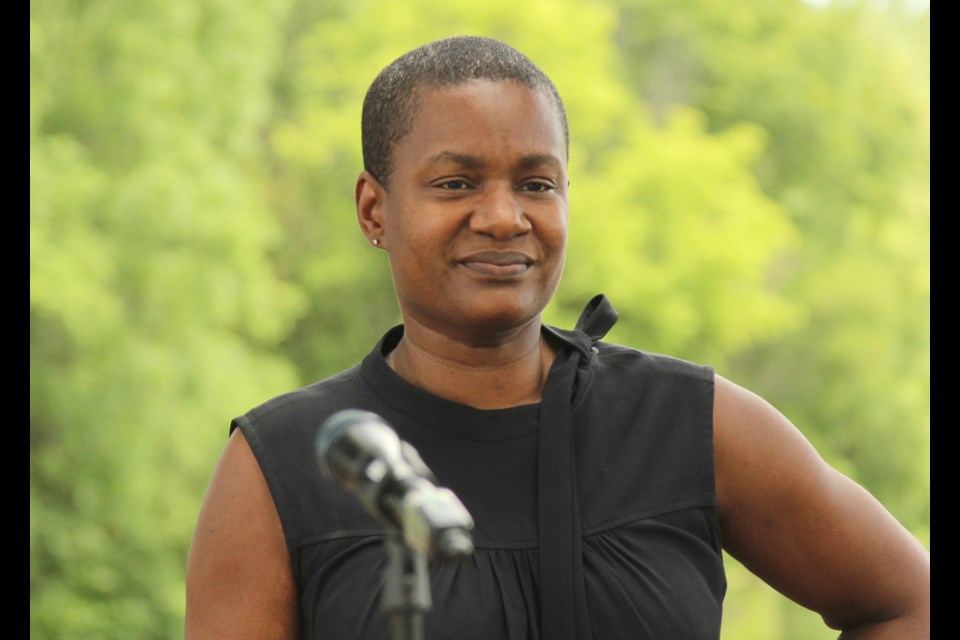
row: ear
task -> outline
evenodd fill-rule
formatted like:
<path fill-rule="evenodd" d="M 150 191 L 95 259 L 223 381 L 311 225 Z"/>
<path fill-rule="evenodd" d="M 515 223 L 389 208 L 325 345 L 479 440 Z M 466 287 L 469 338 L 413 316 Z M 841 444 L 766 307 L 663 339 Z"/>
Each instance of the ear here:
<path fill-rule="evenodd" d="M 363 233 L 371 244 L 384 248 L 384 239 L 385 223 L 384 212 L 387 195 L 386 191 L 373 175 L 366 171 L 362 171 L 358 176 L 355 189 L 355 203 L 358 221 Z"/>

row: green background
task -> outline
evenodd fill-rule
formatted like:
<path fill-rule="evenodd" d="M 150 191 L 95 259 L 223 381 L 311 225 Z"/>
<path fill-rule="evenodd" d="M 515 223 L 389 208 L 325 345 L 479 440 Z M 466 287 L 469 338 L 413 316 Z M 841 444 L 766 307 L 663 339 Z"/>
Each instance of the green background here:
<path fill-rule="evenodd" d="M 492 0 L 482 3 L 364 0 L 233 2 L 226 0 L 30 0 L 30 627 L 34 638 L 161 639 L 182 637 L 185 561 L 201 501 L 233 417 L 270 397 L 353 365 L 399 317 L 384 254 L 365 244 L 353 215 L 353 183 L 360 169 L 359 114 L 364 91 L 376 73 L 399 54 L 431 39 L 462 33 L 500 37 L 527 54 L 555 81 L 567 105 L 571 131 L 571 235 L 564 281 L 545 319 L 568 328 L 591 296 L 606 292 L 622 317 L 608 339 L 701 362 L 767 398 L 798 426 L 828 461 L 874 493 L 929 549 L 929 8 L 927 2 L 804 2 L 796 0 Z M 730 559 L 723 640 L 803 640 L 836 637 L 816 615 L 789 602 Z"/>

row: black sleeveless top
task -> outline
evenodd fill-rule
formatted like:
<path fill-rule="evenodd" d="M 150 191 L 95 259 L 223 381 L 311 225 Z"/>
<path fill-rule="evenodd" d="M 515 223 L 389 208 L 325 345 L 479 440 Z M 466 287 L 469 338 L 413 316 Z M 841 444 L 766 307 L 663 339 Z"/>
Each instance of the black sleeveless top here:
<path fill-rule="evenodd" d="M 543 326 L 543 330 L 565 346 L 551 370 L 541 404 L 494 410 L 477 409 L 442 399 L 404 381 L 387 364 L 384 357 L 402 337 L 402 326 L 392 328 L 358 367 L 268 401 L 233 421 L 230 429 L 240 428 L 259 462 L 280 517 L 299 589 L 303 639 L 391 639 L 391 629 L 379 605 L 386 560 L 383 528 L 356 500 L 320 474 L 313 446 L 318 428 L 331 414 L 344 409 L 361 409 L 379 414 L 418 451 L 441 485 L 452 489 L 475 520 L 473 557 L 456 564 L 431 564 L 429 572 L 433 606 L 424 618 L 425 638 L 467 640 L 590 638 L 598 640 L 705 640 L 719 638 L 722 602 L 726 587 L 716 509 L 712 436 L 713 371 L 708 367 L 599 341 L 617 316 L 598 295 L 592 332 L 588 309 L 574 332 Z"/>

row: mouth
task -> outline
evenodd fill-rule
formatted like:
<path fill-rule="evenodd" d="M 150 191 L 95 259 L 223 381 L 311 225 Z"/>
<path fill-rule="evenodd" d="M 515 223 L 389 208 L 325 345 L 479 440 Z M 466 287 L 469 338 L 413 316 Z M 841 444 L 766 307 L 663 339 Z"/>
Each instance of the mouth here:
<path fill-rule="evenodd" d="M 458 261 L 462 266 L 472 271 L 483 275 L 504 277 L 521 275 L 528 271 L 534 260 L 525 254 L 513 251 L 505 252 L 485 251 L 471 254 Z"/>

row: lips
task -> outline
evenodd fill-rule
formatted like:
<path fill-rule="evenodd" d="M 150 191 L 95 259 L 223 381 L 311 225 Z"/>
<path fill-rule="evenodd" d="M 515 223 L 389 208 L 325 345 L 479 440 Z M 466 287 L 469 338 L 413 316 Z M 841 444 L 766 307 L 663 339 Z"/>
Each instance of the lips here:
<path fill-rule="evenodd" d="M 520 252 L 510 251 L 506 252 L 490 251 L 484 251 L 470 254 L 458 262 L 468 269 L 481 274 L 495 276 L 512 276 L 524 274 L 534 262 L 532 258 Z"/>

